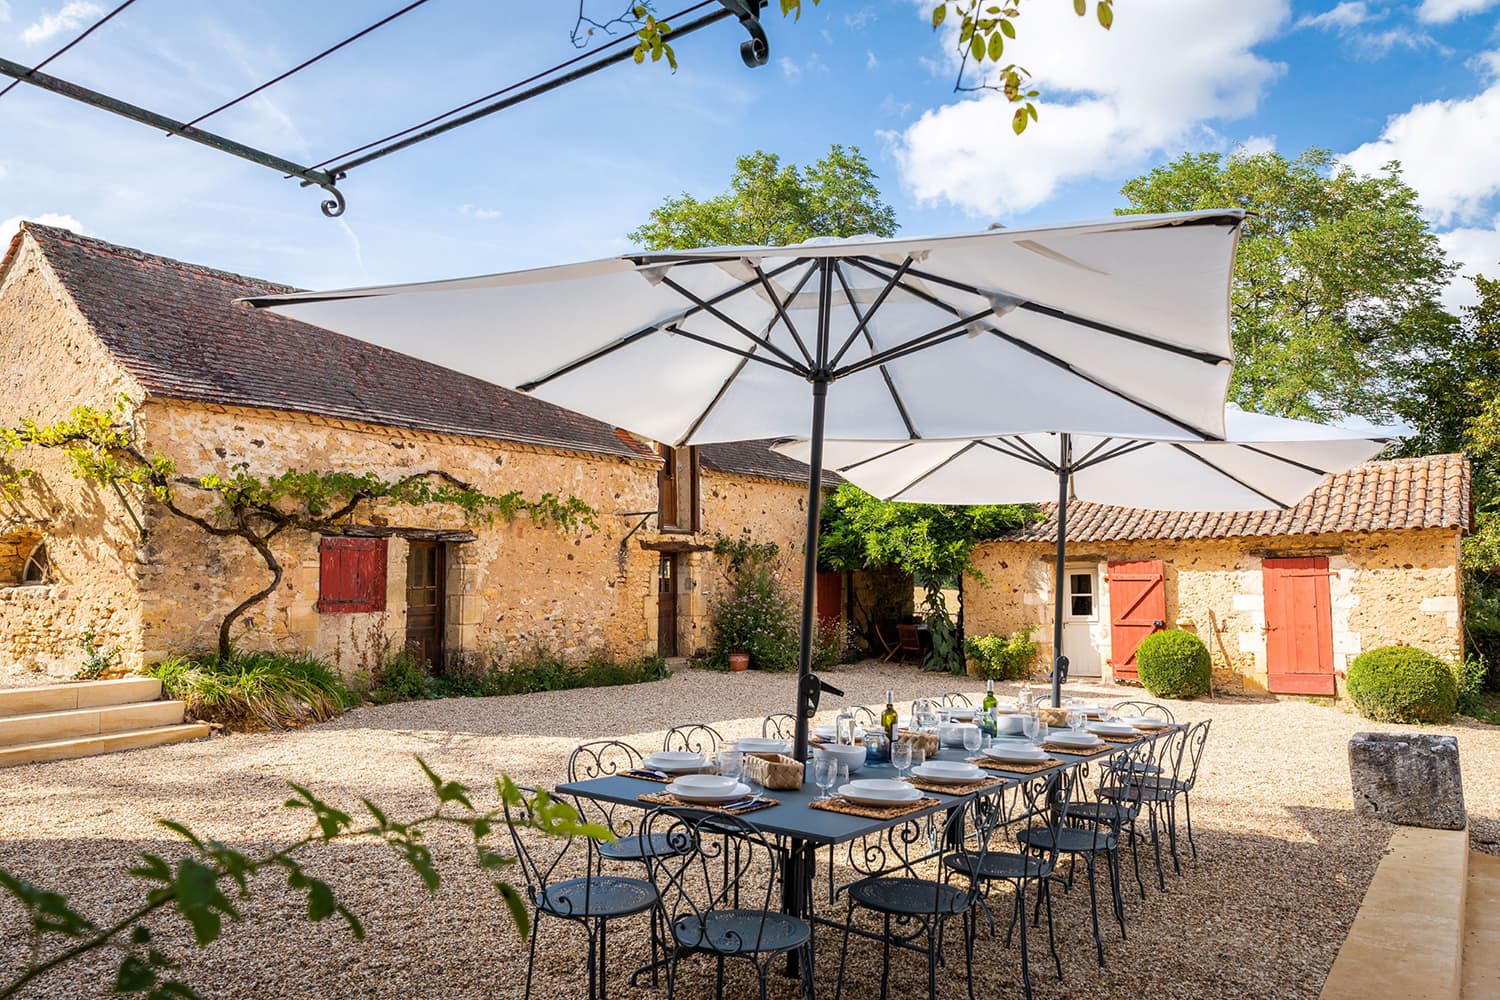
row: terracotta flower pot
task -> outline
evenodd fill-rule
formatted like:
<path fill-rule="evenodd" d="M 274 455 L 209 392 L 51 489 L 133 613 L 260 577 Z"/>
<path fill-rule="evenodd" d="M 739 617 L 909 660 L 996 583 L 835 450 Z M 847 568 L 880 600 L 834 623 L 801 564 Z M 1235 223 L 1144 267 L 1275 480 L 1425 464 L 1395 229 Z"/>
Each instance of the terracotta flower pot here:
<path fill-rule="evenodd" d="M 744 671 L 748 669 L 750 657 L 748 652 L 731 652 L 728 658 L 731 671 Z"/>

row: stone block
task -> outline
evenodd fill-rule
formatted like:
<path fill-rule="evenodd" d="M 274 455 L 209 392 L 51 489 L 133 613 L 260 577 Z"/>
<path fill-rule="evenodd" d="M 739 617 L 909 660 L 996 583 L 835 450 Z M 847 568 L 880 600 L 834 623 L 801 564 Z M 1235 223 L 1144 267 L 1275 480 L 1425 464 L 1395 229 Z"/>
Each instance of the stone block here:
<path fill-rule="evenodd" d="M 1242 593 L 1235 593 L 1232 598 L 1232 610 L 1239 612 L 1259 612 L 1263 610 L 1264 604 L 1264 596 L 1259 593 L 1252 594 Z"/>
<path fill-rule="evenodd" d="M 1359 815 L 1401 825 L 1445 829 L 1462 829 L 1466 822 L 1457 739 L 1443 735 L 1357 732 L 1349 741 L 1349 759 L 1355 809 Z"/>
<path fill-rule="evenodd" d="M 1427 614 L 1439 614 L 1456 612 L 1458 608 L 1457 597 L 1452 595 L 1424 598 L 1420 603 L 1420 611 Z"/>

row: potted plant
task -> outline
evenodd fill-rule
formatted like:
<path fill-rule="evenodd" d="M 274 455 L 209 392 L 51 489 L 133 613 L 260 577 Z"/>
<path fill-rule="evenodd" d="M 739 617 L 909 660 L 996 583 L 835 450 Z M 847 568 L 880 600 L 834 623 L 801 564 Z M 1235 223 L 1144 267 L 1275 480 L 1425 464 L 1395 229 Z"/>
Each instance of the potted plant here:
<path fill-rule="evenodd" d="M 749 651 L 739 650 L 729 652 L 728 657 L 729 666 L 731 671 L 744 671 L 748 669 L 750 660 L 750 656 Z"/>

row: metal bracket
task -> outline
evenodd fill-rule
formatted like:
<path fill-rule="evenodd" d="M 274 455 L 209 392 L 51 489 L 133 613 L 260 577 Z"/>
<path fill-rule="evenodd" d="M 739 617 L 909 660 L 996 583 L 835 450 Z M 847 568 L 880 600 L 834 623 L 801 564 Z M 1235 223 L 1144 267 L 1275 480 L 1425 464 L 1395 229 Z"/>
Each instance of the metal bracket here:
<path fill-rule="evenodd" d="M 740 45 L 741 59 L 748 68 L 755 68 L 765 65 L 769 58 L 769 40 L 760 21 L 760 12 L 767 4 L 767 0 L 719 0 L 720 4 L 738 18 L 741 24 L 751 37 Z"/>
<path fill-rule="evenodd" d="M 346 207 L 345 198 L 335 185 L 347 176 L 344 172 L 340 172 L 333 175 L 329 181 L 322 182 L 309 179 L 301 182 L 302 188 L 315 185 L 328 193 L 331 197 L 322 201 L 319 206 L 323 214 L 329 218 L 339 218 L 344 212 Z"/>

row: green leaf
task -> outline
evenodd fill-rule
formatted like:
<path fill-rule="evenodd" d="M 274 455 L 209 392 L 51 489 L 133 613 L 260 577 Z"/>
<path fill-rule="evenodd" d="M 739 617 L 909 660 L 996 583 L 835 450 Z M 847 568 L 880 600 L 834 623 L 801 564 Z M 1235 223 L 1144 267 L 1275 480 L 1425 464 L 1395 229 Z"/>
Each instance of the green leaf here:
<path fill-rule="evenodd" d="M 311 921 L 316 922 L 322 921 L 336 912 L 337 904 L 333 891 L 325 882 L 315 879 L 309 879 L 308 890 L 308 916 Z"/>
<path fill-rule="evenodd" d="M 976 62 L 981 62 L 985 59 L 986 47 L 984 39 L 982 35 L 976 32 L 972 37 L 970 41 L 971 54 Z"/>
<path fill-rule="evenodd" d="M 134 955 L 128 955 L 122 960 L 118 969 L 113 989 L 115 993 L 135 993 L 150 990 L 156 983 L 157 972 L 145 961 Z"/>
<path fill-rule="evenodd" d="M 934 7 L 931 19 L 933 29 L 936 29 L 945 22 L 947 11 L 947 6 L 945 2 Z"/>
<path fill-rule="evenodd" d="M 988 59 L 998 62 L 1003 54 L 1004 46 L 1004 37 L 1000 31 L 995 31 L 991 33 L 988 47 Z"/>
<path fill-rule="evenodd" d="M 515 887 L 506 882 L 495 882 L 496 889 L 504 900 L 519 933 L 523 938 L 530 934 L 530 914 L 527 905 Z"/>
<path fill-rule="evenodd" d="M 1074 0 L 1074 9 L 1076 14 L 1081 17 L 1086 15 L 1087 9 L 1087 0 Z"/>
<path fill-rule="evenodd" d="M 1016 36 L 1016 30 L 1012 22 L 1007 19 L 1002 19 L 999 24 L 999 30 L 1008 38 L 1014 40 Z"/>
<path fill-rule="evenodd" d="M 1097 6 L 1097 16 L 1099 24 L 1107 30 L 1112 26 L 1113 16 L 1112 5 L 1105 0 L 1101 0 Z"/>
<path fill-rule="evenodd" d="M 195 938 L 200 947 L 205 947 L 219 936 L 222 926 L 222 916 L 227 915 L 238 920 L 238 914 L 218 886 L 215 871 L 192 858 L 184 858 L 179 863 L 176 876 L 172 884 L 173 899 L 179 912 L 192 926 Z"/>
<path fill-rule="evenodd" d="M 1024 108 L 1017 110 L 1013 116 L 1012 121 L 1012 126 L 1013 132 L 1017 135 L 1022 134 L 1026 129 L 1028 122 L 1028 117 Z"/>

